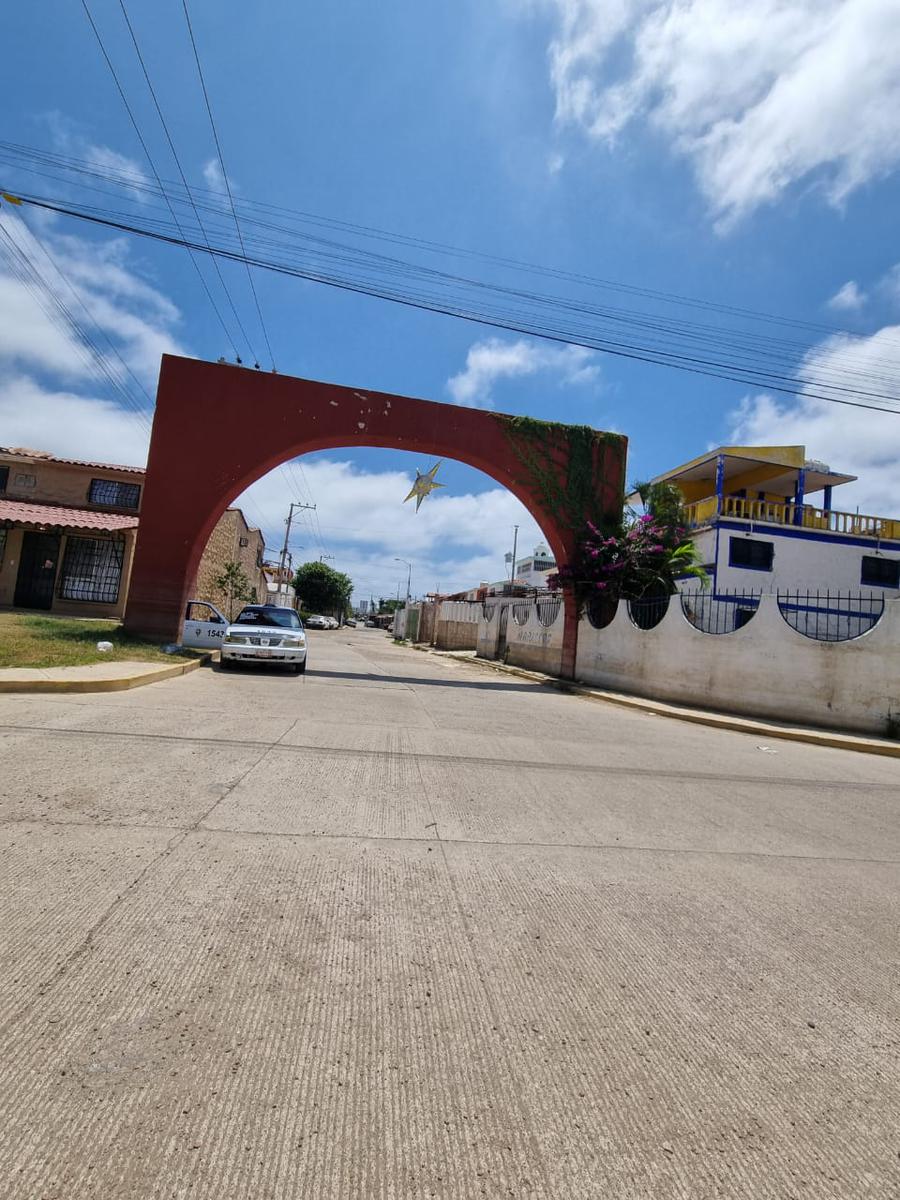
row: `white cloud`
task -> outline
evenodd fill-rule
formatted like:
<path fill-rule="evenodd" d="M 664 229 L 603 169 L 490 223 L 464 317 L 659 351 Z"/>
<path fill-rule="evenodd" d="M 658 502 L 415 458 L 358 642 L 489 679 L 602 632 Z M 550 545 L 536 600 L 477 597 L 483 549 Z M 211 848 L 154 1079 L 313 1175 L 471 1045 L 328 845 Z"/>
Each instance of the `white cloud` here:
<path fill-rule="evenodd" d="M 530 514 L 511 493 L 497 486 L 476 494 L 430 496 L 416 515 L 414 503 L 402 503 L 412 484 L 412 473 L 394 469 L 378 472 L 361 470 L 348 461 L 314 459 L 304 462 L 305 477 L 315 501 L 322 535 L 337 568 L 350 574 L 357 586 L 357 595 L 393 595 L 401 575 L 405 591 L 406 567 L 394 561 L 397 556 L 413 562 L 413 590 L 417 595 L 436 588 L 459 590 L 504 577 L 503 555 L 511 548 L 514 524 L 519 524 L 519 550 L 524 554 L 544 538 Z M 283 536 L 283 521 L 289 500 L 308 494 L 293 466 L 286 466 L 257 481 L 236 503 L 247 506 L 248 520 L 260 520 L 271 552 L 274 556 Z M 301 513 L 291 541 L 306 548 L 294 551 L 295 563 L 319 556 L 313 515 Z"/>
<path fill-rule="evenodd" d="M 467 354 L 465 369 L 448 380 L 447 389 L 455 403 L 484 408 L 493 408 L 493 386 L 501 380 L 534 375 L 540 371 L 556 374 L 561 384 L 570 385 L 593 383 L 599 376 L 599 366 L 593 361 L 596 357 L 595 352 L 578 346 L 558 346 L 521 339 L 511 342 L 493 337 L 472 344 Z"/>
<path fill-rule="evenodd" d="M 858 311 L 866 304 L 867 297 L 855 281 L 851 280 L 844 284 L 827 302 L 828 307 L 837 311 Z"/>
<path fill-rule="evenodd" d="M 900 160 L 900 71 L 900 7 L 895 0 L 756 0 L 751 5 L 722 0 L 542 0 L 557 16 L 557 32 L 548 49 L 559 122 L 577 124 L 596 140 L 613 143 L 630 123 L 643 118 L 672 141 L 677 150 L 692 161 L 700 183 L 723 227 L 763 203 L 773 201 L 790 185 L 804 179 L 823 182 L 830 201 L 838 204 L 855 189 L 894 170 Z"/>
<path fill-rule="evenodd" d="M 25 447 L 43 450 L 66 457 L 136 466 L 145 466 L 149 437 L 148 427 L 129 411 L 106 399 L 45 387 L 26 375 L 0 373 L 0 436 L 4 445 Z"/>
<path fill-rule="evenodd" d="M 148 389 L 155 386 L 161 353 L 186 353 L 172 331 L 181 316 L 176 306 L 129 265 L 126 244 L 120 239 L 102 243 L 58 233 L 52 225 L 42 227 L 39 241 L 21 218 L 0 210 L 0 228 L 12 239 L 72 317 L 104 354 L 108 370 L 120 378 L 126 373 L 106 342 L 107 336 L 123 360 Z M 0 258 L 0 367 L 48 371 L 67 383 L 97 378 L 94 353 L 43 288 L 20 277 L 10 264 L 16 259 Z"/>
<path fill-rule="evenodd" d="M 884 413 L 844 406 L 804 397 L 796 402 L 783 401 L 764 394 L 746 398 L 733 415 L 731 434 L 736 444 L 805 444 L 808 457 L 828 462 L 836 470 L 860 476 L 858 482 L 840 486 L 833 495 L 835 508 L 875 515 L 900 517 L 900 478 L 896 467 L 900 459 L 900 414 Z M 826 340 L 807 357 L 801 372 L 806 378 L 843 379 L 850 373 L 869 391 L 891 394 L 890 378 L 900 376 L 900 326 L 889 326 L 866 338 L 853 338 L 843 335 Z"/>
<path fill-rule="evenodd" d="M 100 170 L 117 175 L 126 177 L 129 182 L 149 187 L 150 179 L 135 161 L 103 145 L 90 144 L 85 148 L 84 155 L 91 164 Z"/>
<path fill-rule="evenodd" d="M 203 165 L 203 175 L 208 187 L 212 190 L 225 192 L 225 180 L 218 159 L 212 158 Z"/>
<path fill-rule="evenodd" d="M 900 304 L 900 263 L 897 263 L 887 271 L 879 281 L 877 286 L 879 291 L 886 296 L 889 301 L 895 304 Z"/>

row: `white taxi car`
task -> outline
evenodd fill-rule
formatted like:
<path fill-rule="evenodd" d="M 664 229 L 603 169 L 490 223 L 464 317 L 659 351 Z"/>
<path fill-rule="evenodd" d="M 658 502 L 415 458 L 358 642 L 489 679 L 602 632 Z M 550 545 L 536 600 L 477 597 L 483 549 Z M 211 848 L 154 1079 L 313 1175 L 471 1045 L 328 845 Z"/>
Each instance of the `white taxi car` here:
<path fill-rule="evenodd" d="M 221 641 L 221 666 L 224 671 L 241 662 L 271 661 L 289 666 L 297 674 L 305 673 L 307 664 L 307 642 L 302 622 L 294 610 L 270 605 L 249 605 L 242 610 L 235 621 L 227 626 Z"/>

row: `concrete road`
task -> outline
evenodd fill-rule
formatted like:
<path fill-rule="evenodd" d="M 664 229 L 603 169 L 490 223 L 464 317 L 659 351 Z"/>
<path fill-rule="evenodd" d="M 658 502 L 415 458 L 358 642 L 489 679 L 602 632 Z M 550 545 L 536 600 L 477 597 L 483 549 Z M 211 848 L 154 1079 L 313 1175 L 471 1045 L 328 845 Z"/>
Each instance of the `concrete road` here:
<path fill-rule="evenodd" d="M 526 681 L 397 647 L 376 631 L 313 633 L 310 674 L 300 677 L 203 669 L 187 677 L 112 696 L 0 697 L 0 1195 L 6 1200 L 205 1198 L 211 1200 L 523 1197 L 583 1198 L 883 1198 L 900 1195 L 900 1071 L 898 1067 L 900 816 L 897 761 L 705 729 L 561 695 Z"/>

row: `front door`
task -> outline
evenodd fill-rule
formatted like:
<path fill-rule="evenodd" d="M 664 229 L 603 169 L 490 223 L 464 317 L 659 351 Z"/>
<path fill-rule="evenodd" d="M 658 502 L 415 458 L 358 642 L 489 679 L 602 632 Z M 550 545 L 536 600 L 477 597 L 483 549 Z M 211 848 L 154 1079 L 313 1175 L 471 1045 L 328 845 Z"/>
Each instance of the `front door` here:
<path fill-rule="evenodd" d="M 60 547 L 60 537 L 52 534 L 24 532 L 20 561 L 13 603 L 18 607 L 49 610 L 52 604 Z"/>

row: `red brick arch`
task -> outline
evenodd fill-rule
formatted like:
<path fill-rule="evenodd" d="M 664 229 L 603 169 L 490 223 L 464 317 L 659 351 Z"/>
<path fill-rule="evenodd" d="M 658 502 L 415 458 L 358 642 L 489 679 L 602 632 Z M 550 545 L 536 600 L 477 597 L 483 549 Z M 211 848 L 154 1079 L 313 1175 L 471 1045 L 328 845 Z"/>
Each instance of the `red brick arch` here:
<path fill-rule="evenodd" d="M 137 543 L 125 619 L 128 631 L 164 641 L 177 641 L 201 554 L 220 515 L 249 485 L 284 461 L 314 451 L 361 446 L 416 451 L 428 456 L 459 460 L 484 472 L 516 495 L 541 527 L 559 564 L 571 559 L 579 532 L 549 508 L 536 478 L 525 467 L 510 435 L 513 419 L 496 413 L 165 355 L 162 363 Z M 613 517 L 621 511 L 625 447 L 597 438 L 593 465 L 599 509 Z M 570 597 L 566 607 L 564 670 L 574 671 L 576 620 Z M 565 481 L 568 464 L 557 450 L 547 450 L 543 466 Z"/>

